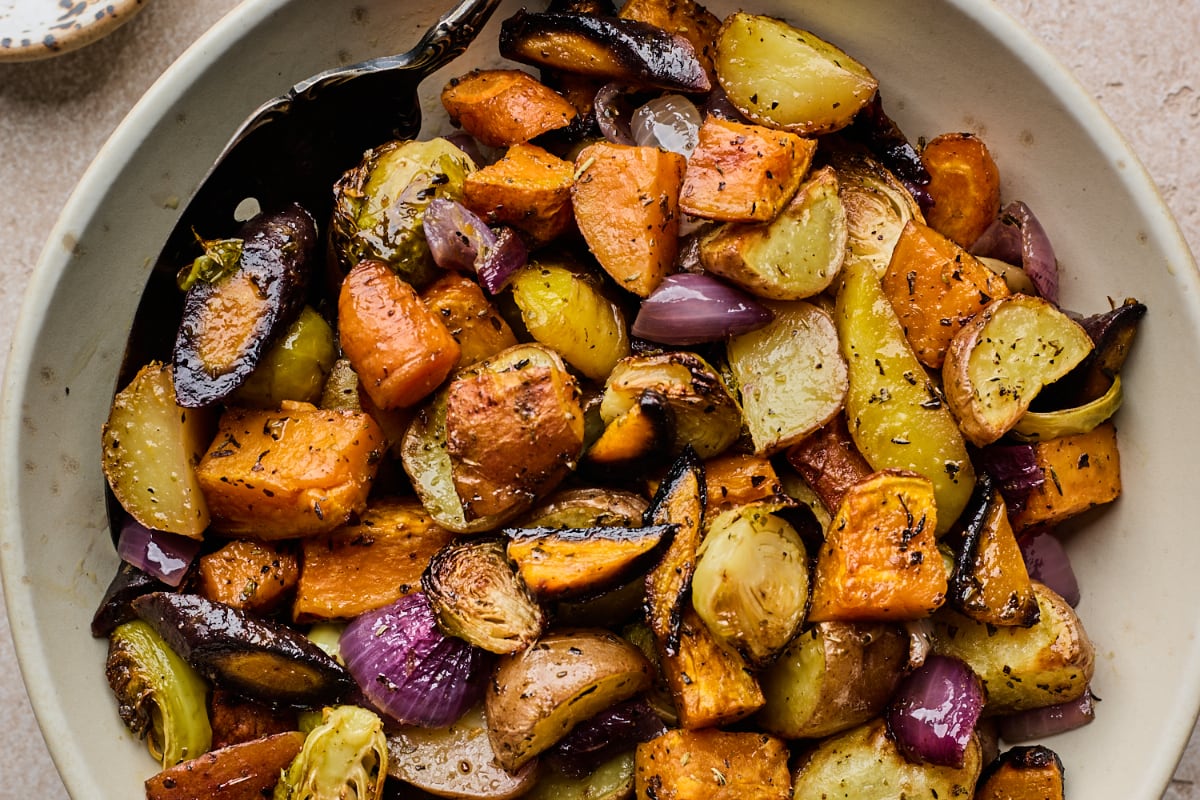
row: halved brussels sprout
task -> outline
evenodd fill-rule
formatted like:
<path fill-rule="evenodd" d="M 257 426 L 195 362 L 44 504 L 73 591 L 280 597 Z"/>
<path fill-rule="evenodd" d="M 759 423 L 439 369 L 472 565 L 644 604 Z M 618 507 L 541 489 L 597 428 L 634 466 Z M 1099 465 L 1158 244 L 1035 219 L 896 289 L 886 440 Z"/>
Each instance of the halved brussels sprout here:
<path fill-rule="evenodd" d="M 333 330 L 320 314 L 306 305 L 297 318 L 263 356 L 258 365 L 241 386 L 234 390 L 232 397 L 235 402 L 260 408 L 275 409 L 285 400 L 315 403 L 321 399 L 323 387 L 336 359 Z"/>
<path fill-rule="evenodd" d="M 117 699 L 119 715 L 131 732 L 146 739 L 151 754 L 165 768 L 208 752 L 212 742 L 212 732 L 206 706 L 207 684 L 146 622 L 135 620 L 118 626 L 111 635 L 105 675 Z"/>
<path fill-rule="evenodd" d="M 877 275 L 882 276 L 889 264 L 894 247 L 907 222 L 912 219 L 925 222 L 920 208 L 913 196 L 895 176 L 881 164 L 866 155 L 856 154 L 834 153 L 833 164 L 838 174 L 838 191 L 846 216 L 849 245 L 846 261 L 865 260 L 871 263 Z"/>
<path fill-rule="evenodd" d="M 371 711 L 357 706 L 343 705 L 325 708 L 323 722 L 307 734 L 300 753 L 282 774 L 274 792 L 274 800 L 330 800 L 334 798 L 353 798 L 357 800 L 381 800 L 387 771 L 389 753 L 381 719 Z"/>
<path fill-rule="evenodd" d="M 369 258 L 384 261 L 405 280 L 419 288 L 438 275 L 422 226 L 424 212 L 434 198 L 440 197 L 462 201 L 464 178 L 476 168 L 468 155 L 445 139 L 435 138 L 426 141 L 392 141 L 367 151 L 361 163 L 346 173 L 334 186 L 335 206 L 330 226 L 331 245 L 343 269 L 348 270 L 360 261 Z"/>

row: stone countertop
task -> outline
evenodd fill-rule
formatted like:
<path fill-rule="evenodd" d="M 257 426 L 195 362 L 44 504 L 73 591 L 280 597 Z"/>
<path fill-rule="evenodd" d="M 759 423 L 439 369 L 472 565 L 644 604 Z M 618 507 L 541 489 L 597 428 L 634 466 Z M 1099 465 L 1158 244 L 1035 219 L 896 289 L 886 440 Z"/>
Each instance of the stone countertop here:
<path fill-rule="evenodd" d="M 134 19 L 104 40 L 49 61 L 0 65 L 0 243 L 0 321 L 0 353 L 6 355 L 24 287 L 51 227 L 78 178 L 130 107 L 181 51 L 235 4 L 237 0 L 154 0 Z M 1030 28 L 1089 90 L 1132 144 L 1174 213 L 1193 252 L 1200 253 L 1200 205 L 1195 200 L 1200 183 L 1200 54 L 1193 41 L 1200 28 L 1200 5 L 1193 0 L 1155 0 L 1152 15 L 1146 3 L 1133 0 L 998 0 L 999 5 Z M 54 799 L 67 797 L 40 735 L 17 669 L 9 627 L 0 597 L 0 704 L 7 723 L 0 727 L 0 796 Z M 1164 800 L 1200 800 L 1200 735 L 1195 734 Z"/>

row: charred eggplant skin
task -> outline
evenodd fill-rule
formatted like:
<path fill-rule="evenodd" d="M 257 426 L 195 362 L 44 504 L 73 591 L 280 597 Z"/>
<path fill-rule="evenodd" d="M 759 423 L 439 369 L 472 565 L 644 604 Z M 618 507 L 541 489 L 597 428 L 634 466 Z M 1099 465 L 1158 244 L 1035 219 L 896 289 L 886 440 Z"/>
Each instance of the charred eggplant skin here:
<path fill-rule="evenodd" d="M 122 562 L 110 583 L 92 619 L 91 630 L 93 637 L 100 638 L 108 637 L 119 625 L 138 618 L 132 607 L 132 601 L 141 596 L 152 592 L 169 590 L 168 586 L 150 575 L 126 562 Z"/>
<path fill-rule="evenodd" d="M 502 56 L 523 63 L 687 93 L 703 93 L 711 90 L 711 83 L 691 43 L 681 36 L 639 21 L 569 12 L 528 13 L 522 10 L 502 23 L 498 48 Z"/>
<path fill-rule="evenodd" d="M 312 215 L 296 204 L 276 212 L 264 212 L 246 222 L 236 237 L 244 241 L 238 271 L 213 282 L 197 281 L 187 292 L 173 353 L 174 378 L 178 404 L 185 407 L 203 407 L 219 401 L 245 381 L 274 340 L 293 322 L 303 308 L 316 249 L 317 231 Z M 222 364 L 213 362 L 214 351 L 219 345 Z M 246 280 L 254 298 L 246 303 Z"/>
<path fill-rule="evenodd" d="M 136 614 L 159 634 L 175 652 L 200 673 L 217 684 L 249 697 L 280 706 L 306 707 L 332 703 L 351 695 L 356 687 L 350 674 L 319 647 L 295 630 L 197 595 L 155 592 L 138 597 L 132 604 Z"/>

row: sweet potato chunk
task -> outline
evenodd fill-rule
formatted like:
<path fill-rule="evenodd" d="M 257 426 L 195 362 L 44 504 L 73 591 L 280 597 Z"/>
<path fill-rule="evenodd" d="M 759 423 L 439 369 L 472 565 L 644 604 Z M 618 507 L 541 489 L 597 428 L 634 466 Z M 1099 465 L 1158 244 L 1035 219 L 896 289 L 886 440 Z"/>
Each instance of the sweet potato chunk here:
<path fill-rule="evenodd" d="M 320 409 L 308 404 L 287 402 L 278 412 L 229 408 L 221 418 L 218 434 L 197 468 L 197 476 L 211 511 L 213 529 L 226 535 L 252 537 L 265 540 L 292 538 L 331 531 L 353 514 L 363 509 L 378 465 L 383 439 L 382 430 L 367 414 Z"/>
<path fill-rule="evenodd" d="M 912 472 L 887 470 L 872 474 L 846 491 L 818 555 L 808 621 L 815 622 L 830 620 L 901 620 L 925 617 L 944 603 L 947 590 L 947 574 L 935 542 L 936 514 L 932 484 L 927 479 Z"/>
<path fill-rule="evenodd" d="M 680 195 L 680 208 L 693 216 L 725 221 L 770 221 L 790 201 L 807 173 L 816 149 L 816 142 L 794 134 L 728 120 L 710 115 L 699 129 L 697 146 L 689 159 Z"/>
<path fill-rule="evenodd" d="M 964 248 L 969 248 L 998 215 L 1000 208 L 1000 182 L 998 169 L 983 141 L 970 133 L 949 133 L 938 136 L 926 144 L 920 156 L 931 178 L 926 189 L 935 202 L 926 214 L 926 220 L 932 228 Z"/>
<path fill-rule="evenodd" d="M 641 573 L 656 561 L 674 533 L 673 525 L 653 525 L 632 527 L 606 525 L 583 528 L 536 527 L 508 529 L 507 558 L 514 565 L 524 584 L 536 597 L 543 600 L 592 595 L 611 589 Z"/>
<path fill-rule="evenodd" d="M 562 234 L 572 225 L 571 189 L 574 182 L 574 165 L 533 144 L 524 143 L 513 145 L 501 159 L 468 175 L 464 183 L 464 204 L 492 224 L 506 224 L 525 232 L 537 244 L 546 244 Z"/>
<path fill-rule="evenodd" d="M 744 658 L 734 650 L 723 645 L 715 638 L 689 603 L 682 612 L 679 641 L 676 654 L 667 653 L 660 643 L 659 652 L 660 666 L 672 693 L 682 729 L 696 729 L 723 725 L 745 718 L 763 706 L 766 700 L 757 681 Z"/>
<path fill-rule="evenodd" d="M 145 784 L 147 800 L 193 800 L 198 797 L 207 800 L 261 800 L 278 782 L 281 772 L 299 753 L 304 741 L 304 734 L 298 731 L 289 731 L 215 750 L 167 769 L 148 779 Z"/>
<path fill-rule="evenodd" d="M 272 611 L 295 586 L 299 577 L 299 564 L 295 555 L 269 543 L 244 540 L 237 540 L 201 557 L 198 565 L 199 593 L 209 599 L 245 610 L 261 613 Z"/>
<path fill-rule="evenodd" d="M 750 731 L 730 732 L 715 730 L 670 730 L 650 741 L 638 745 L 635 762 L 635 783 L 638 800 L 785 800 L 791 796 L 791 779 L 788 768 L 789 751 L 782 740 L 768 734 Z"/>
<path fill-rule="evenodd" d="M 438 316 L 421 301 L 415 289 L 399 277 L 383 261 L 363 260 L 353 268 L 342 283 L 338 303 L 340 345 L 359 377 L 360 384 L 381 409 L 413 406 L 435 389 L 457 364 L 461 351 L 459 345 Z"/>
<path fill-rule="evenodd" d="M 903 229 L 882 280 L 883 288 L 904 329 L 914 353 L 923 364 L 936 369 L 941 368 L 954 335 L 993 299 L 1007 296 L 1011 293 L 1003 279 L 958 245 L 932 228 L 915 220 L 910 220 Z"/>
<path fill-rule="evenodd" d="M 439 318 L 459 345 L 460 354 L 455 367 L 465 367 L 492 356 L 518 343 L 508 323 L 487 298 L 478 284 L 466 276 L 456 273 L 448 273 L 422 291 L 421 297 L 426 306 Z"/>
<path fill-rule="evenodd" d="M 437 525 L 416 500 L 386 499 L 373 503 L 356 522 L 340 528 L 327 536 L 306 539 L 301 547 L 302 570 L 292 615 L 297 622 L 334 619 L 349 619 L 371 610 L 387 605 L 412 591 L 419 591 L 421 575 L 433 554 L 453 539 L 454 534 Z"/>
<path fill-rule="evenodd" d="M 782 497 L 783 491 L 780 481 L 769 459 L 765 457 L 747 454 L 725 454 L 705 461 L 706 493 L 706 516 L 711 517 L 721 510 L 758 501 Z"/>
<path fill-rule="evenodd" d="M 1018 532 L 1038 523 L 1055 524 L 1102 504 L 1115 500 L 1121 492 L 1120 463 L 1115 426 L 1110 422 L 1098 426 L 1090 432 L 1043 441 L 1035 445 L 1036 462 L 1044 473 L 1045 483 L 1029 495 L 1025 506 L 1012 520 L 1013 528 Z"/>
<path fill-rule="evenodd" d="M 601 266 L 623 288 L 641 297 L 647 297 L 671 270 L 678 249 L 679 195 L 687 161 L 681 155 L 652 147 L 639 147 L 599 142 L 583 149 L 576 158 L 577 176 L 572 196 L 576 223 Z"/>
<path fill-rule="evenodd" d="M 1015 625 L 1029 627 L 1037 623 L 1040 612 L 1025 562 L 1010 523 L 1004 499 L 985 474 L 977 485 L 970 504 L 971 510 L 964 527 L 962 543 L 956 558 L 956 564 L 949 586 L 949 598 L 958 609 L 974 620 L 998 626 Z"/>
<path fill-rule="evenodd" d="M 505 147 L 528 141 L 544 133 L 566 127 L 576 118 L 576 109 L 565 99 L 527 73 L 517 70 L 476 70 L 450 82 L 443 91 L 441 99 L 451 120 L 484 144 L 493 147 Z"/>
<path fill-rule="evenodd" d="M 1064 800 L 1064 766 L 1055 752 L 1041 745 L 1013 747 L 984 769 L 974 795 L 975 800 Z"/>

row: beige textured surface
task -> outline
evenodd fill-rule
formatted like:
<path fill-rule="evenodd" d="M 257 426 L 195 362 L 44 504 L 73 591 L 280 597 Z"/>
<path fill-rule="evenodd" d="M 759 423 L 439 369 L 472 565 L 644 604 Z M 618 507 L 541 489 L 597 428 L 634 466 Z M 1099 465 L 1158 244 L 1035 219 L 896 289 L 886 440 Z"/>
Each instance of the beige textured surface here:
<path fill-rule="evenodd" d="M 0 64 L 0 312 L 0 354 L 6 354 L 23 287 L 54 220 L 79 176 L 125 113 L 175 56 L 234 4 L 234 0 L 154 0 L 139 17 L 103 41 L 53 60 L 26 64 Z M 1153 4 L 1131 0 L 999 0 L 999 5 L 1029 26 L 1072 71 L 1118 125 L 1147 167 L 1179 221 L 1193 252 L 1200 252 L 1200 204 L 1195 200 L 1200 181 L 1200 55 L 1193 40 L 1200 31 L 1200 4 L 1193 0 L 1154 0 Z M 33 797 L 50 800 L 66 797 L 40 736 L 17 672 L 7 618 L 0 612 L 0 705 L 5 711 L 0 740 L 0 797 Z M 1200 737 L 1194 736 L 1166 800 L 1200 800 Z"/>

